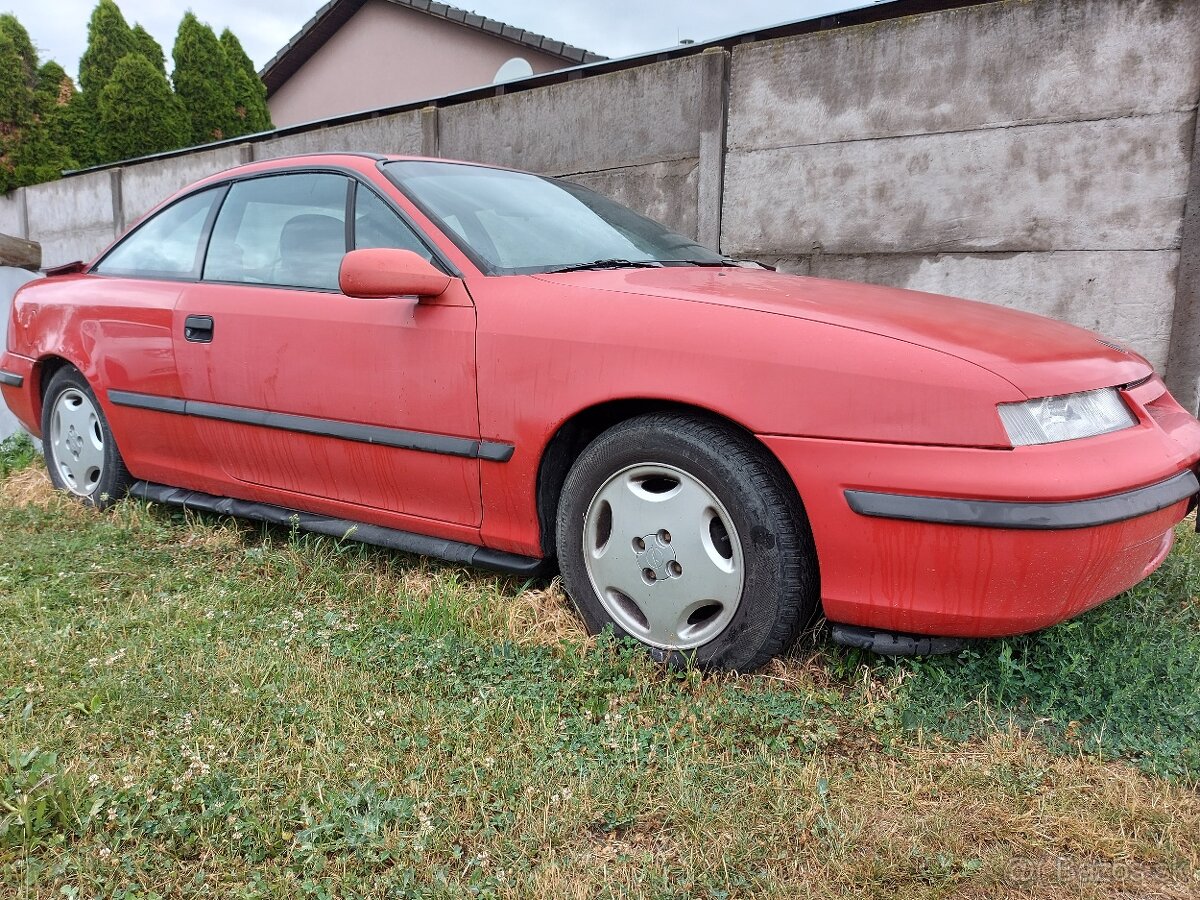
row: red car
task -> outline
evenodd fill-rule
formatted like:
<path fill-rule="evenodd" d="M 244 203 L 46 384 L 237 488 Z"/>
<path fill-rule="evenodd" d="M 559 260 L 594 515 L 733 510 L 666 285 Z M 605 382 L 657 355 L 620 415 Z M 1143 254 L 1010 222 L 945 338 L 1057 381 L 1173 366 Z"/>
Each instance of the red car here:
<path fill-rule="evenodd" d="M 903 290 L 790 276 L 725 258 L 596 194 L 569 183 L 493 167 L 420 159 L 337 153 L 254 163 L 205 179 L 162 204 L 93 263 L 63 267 L 18 292 L 0 375 L 5 402 L 44 443 L 53 482 L 92 505 L 134 496 L 275 522 L 499 570 L 531 574 L 554 559 L 587 626 L 639 639 L 662 657 L 742 670 L 765 664 L 822 612 L 840 641 L 897 652 L 938 650 L 938 637 L 1002 636 L 1041 628 L 1078 614 L 1141 581 L 1165 559 L 1177 524 L 1196 501 L 1200 423 L 1176 403 L 1145 359 L 1076 327 L 1000 307 Z"/>

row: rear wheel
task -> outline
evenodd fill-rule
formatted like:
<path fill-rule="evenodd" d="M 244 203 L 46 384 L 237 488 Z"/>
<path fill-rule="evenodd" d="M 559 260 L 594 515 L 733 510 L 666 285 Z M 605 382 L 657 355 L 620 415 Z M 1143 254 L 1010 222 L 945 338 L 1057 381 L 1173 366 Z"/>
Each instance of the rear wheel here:
<path fill-rule="evenodd" d="M 564 486 L 557 524 L 560 566 L 569 593 L 593 634 L 611 625 L 616 633 L 645 643 L 656 656 L 678 663 L 691 659 L 706 667 L 753 670 L 785 650 L 812 618 L 818 603 L 817 562 L 808 523 L 793 488 L 777 465 L 748 436 L 718 422 L 675 414 L 654 414 L 623 422 L 598 437 L 577 459 Z"/>
<path fill-rule="evenodd" d="M 131 481 L 104 414 L 91 389 L 81 374 L 73 368 L 63 368 L 54 375 L 47 386 L 42 412 L 42 431 L 47 468 L 54 485 L 88 504 L 102 508 L 124 497 Z"/>

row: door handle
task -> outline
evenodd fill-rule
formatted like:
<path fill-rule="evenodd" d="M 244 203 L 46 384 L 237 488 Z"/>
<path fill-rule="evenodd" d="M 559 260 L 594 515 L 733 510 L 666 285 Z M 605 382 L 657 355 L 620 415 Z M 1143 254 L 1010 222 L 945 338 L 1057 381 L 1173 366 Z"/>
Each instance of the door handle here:
<path fill-rule="evenodd" d="M 184 329 L 184 337 L 188 342 L 206 343 L 211 342 L 213 338 L 214 324 L 212 316 L 196 315 L 189 315 L 185 318 Z"/>

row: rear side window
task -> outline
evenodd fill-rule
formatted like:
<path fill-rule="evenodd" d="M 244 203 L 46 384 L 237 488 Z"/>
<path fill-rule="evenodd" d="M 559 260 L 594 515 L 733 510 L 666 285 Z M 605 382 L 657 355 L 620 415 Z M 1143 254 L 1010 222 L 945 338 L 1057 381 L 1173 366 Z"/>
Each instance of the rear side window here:
<path fill-rule="evenodd" d="M 347 250 L 346 208 L 350 180 L 335 174 L 305 173 L 264 177 L 238 182 L 231 187 L 215 222 L 203 274 L 204 280 L 258 284 L 337 291 L 340 262 Z"/>
<path fill-rule="evenodd" d="M 214 188 L 184 198 L 164 209 L 140 225 L 101 260 L 92 270 L 100 274 L 116 276 L 158 278 L 199 278 L 202 256 L 202 240 L 211 209 L 222 189 Z"/>
<path fill-rule="evenodd" d="M 360 183 L 356 188 L 355 219 L 355 249 L 382 248 L 393 248 L 409 250 L 432 262 L 433 256 L 416 234 L 378 195 Z"/>

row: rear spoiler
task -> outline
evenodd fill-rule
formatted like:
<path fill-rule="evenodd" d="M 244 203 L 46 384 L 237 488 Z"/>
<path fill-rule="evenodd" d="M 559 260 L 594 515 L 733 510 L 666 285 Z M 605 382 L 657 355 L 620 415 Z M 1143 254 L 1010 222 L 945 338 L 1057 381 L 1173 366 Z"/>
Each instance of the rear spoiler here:
<path fill-rule="evenodd" d="M 46 268 L 42 270 L 43 274 L 47 277 L 51 277 L 62 276 L 81 273 L 87 268 L 87 263 L 80 260 L 79 260 L 53 267 Z"/>

